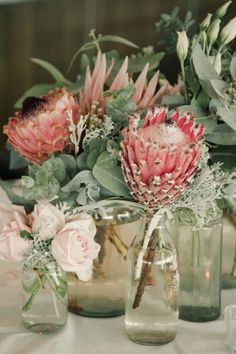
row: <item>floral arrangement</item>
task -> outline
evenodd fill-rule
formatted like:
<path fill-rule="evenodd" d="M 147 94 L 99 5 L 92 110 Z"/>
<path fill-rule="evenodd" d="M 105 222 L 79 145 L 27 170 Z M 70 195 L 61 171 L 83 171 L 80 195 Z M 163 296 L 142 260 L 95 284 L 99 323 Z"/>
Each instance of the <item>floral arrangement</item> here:
<path fill-rule="evenodd" d="M 220 31 L 220 21 L 231 2 L 231 0 L 218 10 L 214 16 L 208 15 L 200 26 L 200 32 L 189 41 L 185 30 L 178 33 L 176 48 L 181 65 L 181 81 L 173 86 L 166 80 L 160 79 L 160 73 L 156 69 L 161 55 L 144 52 L 137 57 L 120 61 L 116 54 L 112 56 L 101 52 L 100 47 L 101 41 L 112 38 L 98 37 L 92 32 L 92 41 L 81 49 L 78 54 L 94 46 L 100 49 L 93 64 L 84 53 L 82 60 L 83 66 L 80 77 L 84 84 L 68 82 L 61 73 L 47 63 L 37 61 L 53 74 L 57 81 L 51 92 L 21 99 L 22 107 L 4 128 L 8 141 L 19 154 L 29 162 L 28 176 L 22 176 L 23 196 L 16 195 L 2 180 L 1 185 L 14 203 L 24 205 L 26 211 L 14 212 L 9 224 L 5 225 L 0 232 L 1 256 L 10 259 L 23 250 L 28 261 L 45 264 L 51 259 L 55 259 L 65 271 L 76 271 L 84 281 L 89 277 L 92 261 L 98 254 L 99 246 L 94 242 L 95 229 L 92 218 L 85 213 L 97 208 L 100 201 L 117 199 L 130 203 L 138 203 L 154 215 L 143 244 L 143 249 L 137 267 L 137 277 L 140 277 L 142 260 L 150 239 L 154 225 L 164 212 L 176 212 L 184 221 L 203 224 L 218 212 L 216 200 L 222 197 L 224 187 L 234 178 L 221 171 L 219 162 L 212 164 L 209 159 L 215 154 L 212 146 L 210 152 L 204 141 L 220 145 L 225 135 L 224 144 L 235 144 L 235 121 L 233 114 L 235 107 L 235 57 L 231 57 L 230 69 L 223 69 L 220 77 L 219 62 L 225 54 L 229 43 L 236 37 L 234 19 Z M 11 238 L 17 241 L 17 250 L 11 251 Z M 132 43 L 119 38 L 114 39 L 135 47 Z M 171 111 L 163 104 L 168 104 L 170 109 L 179 107 Z M 228 76 L 230 70 L 232 78 Z"/>

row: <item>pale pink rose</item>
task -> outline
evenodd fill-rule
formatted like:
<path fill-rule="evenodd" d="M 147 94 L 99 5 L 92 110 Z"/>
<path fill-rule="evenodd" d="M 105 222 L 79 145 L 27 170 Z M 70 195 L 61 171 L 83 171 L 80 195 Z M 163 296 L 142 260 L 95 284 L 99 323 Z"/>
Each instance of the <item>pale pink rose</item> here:
<path fill-rule="evenodd" d="M 24 219 L 26 218 L 24 207 L 15 205 L 11 203 L 11 202 L 7 196 L 7 194 L 2 190 L 4 189 L 0 188 L 0 233 L 4 225 L 9 224 L 10 222 L 15 220 L 15 218 L 13 214 L 14 211 L 18 212 L 19 215 L 21 215 L 21 218 Z"/>
<path fill-rule="evenodd" d="M 100 247 L 94 240 L 94 237 L 96 233 L 96 226 L 91 216 L 83 214 L 78 217 L 77 220 L 69 221 L 59 233 L 55 237 L 52 242 L 51 250 L 54 257 L 59 263 L 63 270 L 70 272 L 75 272 L 81 280 L 86 281 L 91 278 L 92 272 L 93 261 L 98 255 Z"/>
<path fill-rule="evenodd" d="M 23 255 L 26 250 L 30 245 L 30 241 L 26 241 L 20 236 L 20 232 L 23 230 L 31 232 L 31 230 L 25 223 L 26 218 L 20 213 L 14 211 L 12 214 L 14 221 L 11 221 L 3 226 L 0 232 L 0 259 L 6 261 L 12 261 L 19 262 L 23 260 Z"/>
<path fill-rule="evenodd" d="M 63 213 L 56 207 L 49 203 L 40 203 L 35 206 L 32 214 L 31 215 L 32 233 L 38 233 L 40 238 L 43 240 L 53 239 L 57 233 L 64 227 L 65 223 L 65 217 Z"/>

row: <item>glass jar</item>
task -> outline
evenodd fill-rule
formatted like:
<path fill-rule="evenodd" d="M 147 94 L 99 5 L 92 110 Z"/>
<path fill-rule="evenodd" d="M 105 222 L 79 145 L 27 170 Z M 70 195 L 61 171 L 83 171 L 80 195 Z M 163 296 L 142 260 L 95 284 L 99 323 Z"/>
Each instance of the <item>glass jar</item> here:
<path fill-rule="evenodd" d="M 231 196 L 224 196 L 224 205 L 223 228 L 222 253 L 222 276 L 221 285 L 223 289 L 227 289 L 236 288 L 236 195 L 235 188 L 232 192 Z"/>
<path fill-rule="evenodd" d="M 128 249 L 139 230 L 141 223 L 141 210 L 122 204 L 114 204 L 112 205 L 105 207 L 93 214 L 97 229 L 95 238 L 96 242 L 100 244 L 101 248 L 98 256 L 93 263 L 93 271 L 92 278 L 86 282 L 80 281 L 77 277 L 75 273 L 69 273 L 69 310 L 80 315 L 94 317 L 109 317 L 118 316 L 124 314 L 125 306 L 125 291 L 126 269 L 126 258 Z"/>
<path fill-rule="evenodd" d="M 147 236 L 151 218 L 145 217 L 145 226 L 134 244 L 130 249 L 127 257 L 128 267 L 128 276 L 126 305 L 125 324 L 128 337 L 135 342 L 147 345 L 159 345 L 167 343 L 171 341 L 175 338 L 177 331 L 178 308 L 177 303 L 179 280 L 178 262 L 176 250 L 165 225 L 165 221 L 163 217 L 155 226 L 151 233 L 150 239 L 145 250 L 145 239 Z"/>
<path fill-rule="evenodd" d="M 23 299 L 22 318 L 24 326 L 31 331 L 42 333 L 48 333 L 55 332 L 62 328 L 66 323 L 68 311 L 67 306 L 68 306 L 67 295 L 67 275 L 59 266 L 56 262 L 52 262 L 43 267 L 32 267 L 26 264 L 23 267 L 22 275 L 23 295 Z"/>
<path fill-rule="evenodd" d="M 179 307 L 179 317 L 184 320 L 196 322 L 203 322 L 215 320 L 220 316 L 221 284 L 221 262 L 222 228 L 222 214 L 220 211 L 218 216 L 203 227 L 199 227 L 191 224 L 175 221 L 173 236 L 174 241 L 178 251 L 180 264 L 180 284 Z"/>

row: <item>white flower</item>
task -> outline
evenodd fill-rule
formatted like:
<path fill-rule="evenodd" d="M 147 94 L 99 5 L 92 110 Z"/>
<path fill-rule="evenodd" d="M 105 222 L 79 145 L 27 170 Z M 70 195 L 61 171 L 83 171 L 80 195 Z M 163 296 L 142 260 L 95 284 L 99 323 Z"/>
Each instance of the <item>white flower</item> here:
<path fill-rule="evenodd" d="M 220 34 L 220 40 L 223 45 L 226 45 L 230 43 L 236 36 L 236 16 L 228 22 L 223 28 Z"/>
<path fill-rule="evenodd" d="M 40 203 L 35 206 L 33 213 L 31 214 L 32 230 L 33 233 L 37 233 L 42 240 L 46 240 L 54 238 L 57 233 L 62 229 L 65 224 L 65 217 L 63 213 L 56 207 L 49 203 Z"/>
<path fill-rule="evenodd" d="M 209 43 L 211 46 L 217 41 L 220 30 L 220 26 L 221 20 L 219 19 L 217 19 L 213 21 L 208 30 L 207 34 L 209 42 Z"/>
<path fill-rule="evenodd" d="M 176 49 L 178 57 L 181 62 L 184 62 L 187 56 L 188 52 L 189 41 L 187 36 L 186 31 L 181 31 L 183 32 L 177 32 L 178 36 L 177 44 Z"/>
<path fill-rule="evenodd" d="M 224 16 L 225 16 L 226 13 L 228 8 L 232 2 L 231 0 L 229 1 L 224 4 L 220 6 L 216 12 L 216 15 L 214 16 L 221 18 Z"/>
<path fill-rule="evenodd" d="M 207 15 L 201 23 L 200 25 L 200 29 L 202 30 L 206 30 L 210 25 L 211 20 L 212 16 L 211 12 L 210 14 L 209 12 Z"/>

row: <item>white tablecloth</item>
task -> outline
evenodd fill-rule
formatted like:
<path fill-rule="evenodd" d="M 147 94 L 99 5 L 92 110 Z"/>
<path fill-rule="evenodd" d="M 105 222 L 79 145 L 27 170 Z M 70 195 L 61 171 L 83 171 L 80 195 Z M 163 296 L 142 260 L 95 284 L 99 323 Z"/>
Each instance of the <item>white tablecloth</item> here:
<path fill-rule="evenodd" d="M 61 332 L 51 335 L 41 335 L 28 332 L 20 325 L 20 315 L 21 289 L 19 273 L 14 265 L 0 262 L 0 354 L 117 354 L 150 354 L 154 353 L 163 354 L 227 354 L 228 352 L 225 346 L 226 331 L 224 322 L 222 318 L 216 321 L 205 323 L 192 323 L 183 321 L 179 321 L 179 328 L 177 338 L 171 343 L 160 347 L 154 346 L 144 346 L 136 344 L 129 340 L 124 329 L 124 317 L 100 319 L 87 318 L 69 314 L 67 325 Z M 222 292 L 222 308 L 231 303 L 236 303 L 236 290 L 226 290 Z"/>

